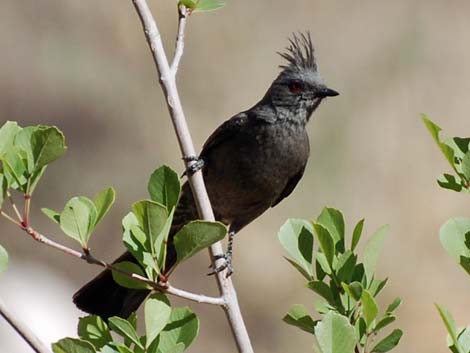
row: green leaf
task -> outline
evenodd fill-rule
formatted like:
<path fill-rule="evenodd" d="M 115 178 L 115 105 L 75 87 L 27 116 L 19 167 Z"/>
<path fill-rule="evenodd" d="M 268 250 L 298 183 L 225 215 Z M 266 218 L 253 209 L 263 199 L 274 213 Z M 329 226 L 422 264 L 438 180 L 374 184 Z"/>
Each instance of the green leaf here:
<path fill-rule="evenodd" d="M 462 172 L 465 177 L 465 179 L 470 180 L 470 152 L 467 152 L 463 158 L 462 161 Z"/>
<path fill-rule="evenodd" d="M 174 349 L 173 347 L 181 343 L 187 349 L 198 334 L 199 330 L 199 320 L 195 314 L 188 308 L 184 307 L 185 308 L 176 308 L 172 310 L 170 318 L 167 325 L 160 334 L 160 341 L 159 348 L 162 352 L 166 352 L 169 350 Z"/>
<path fill-rule="evenodd" d="M 63 155 L 66 149 L 64 136 L 60 130 L 55 127 L 43 126 L 38 126 L 33 131 L 30 138 L 31 147 L 35 169 L 39 169 L 54 161 Z"/>
<path fill-rule="evenodd" d="M 8 266 L 9 257 L 7 252 L 4 247 L 0 245 L 0 274 L 6 270 Z"/>
<path fill-rule="evenodd" d="M 26 194 L 28 181 L 25 176 L 28 174 L 27 167 L 27 158 L 26 153 L 17 147 L 13 146 L 4 152 L 2 159 L 3 167 L 3 172 L 8 182 L 9 187 L 16 190 Z"/>
<path fill-rule="evenodd" d="M 8 185 L 8 181 L 6 177 L 2 171 L 3 171 L 3 168 L 1 164 L 0 165 L 0 209 L 2 209 L 2 206 L 4 201 L 7 194 Z"/>
<path fill-rule="evenodd" d="M 373 279 L 370 284 L 368 289 L 370 293 L 371 293 L 373 297 L 376 297 L 385 286 L 388 280 L 388 278 L 387 278 L 383 280 L 377 280 Z"/>
<path fill-rule="evenodd" d="M 362 234 L 364 223 L 365 219 L 361 219 L 356 225 L 353 231 L 353 234 L 351 242 L 351 251 L 354 251 L 357 245 L 358 244 Z"/>
<path fill-rule="evenodd" d="M 372 295 L 366 290 L 363 290 L 361 300 L 363 307 L 363 314 L 368 328 L 377 316 L 378 312 L 378 306 Z"/>
<path fill-rule="evenodd" d="M 96 353 L 95 349 L 91 343 L 81 340 L 73 338 L 64 338 L 57 342 L 52 344 L 52 349 L 54 353 Z"/>
<path fill-rule="evenodd" d="M 179 0 L 178 4 L 183 5 L 190 9 L 192 9 L 196 8 L 197 4 L 198 4 L 199 0 Z"/>
<path fill-rule="evenodd" d="M 332 270 L 333 266 L 334 250 L 334 241 L 328 230 L 319 224 L 313 224 L 313 227 L 318 240 L 320 245 L 320 247 L 325 256 L 329 266 Z"/>
<path fill-rule="evenodd" d="M 284 256 L 284 259 L 287 261 L 302 274 L 302 276 L 309 281 L 313 278 L 312 277 L 309 273 L 305 271 L 305 269 L 298 264 L 293 260 Z"/>
<path fill-rule="evenodd" d="M 334 304 L 335 302 L 332 291 L 328 285 L 321 281 L 312 281 L 307 284 L 307 287 L 327 300 L 330 304 Z"/>
<path fill-rule="evenodd" d="M 467 327 L 461 331 L 458 336 L 458 340 L 460 345 L 464 352 L 470 352 L 470 328 L 468 327 Z"/>
<path fill-rule="evenodd" d="M 95 223 L 96 225 L 97 211 L 95 205 L 90 199 L 81 196 L 79 197 L 75 197 L 68 201 L 64 208 L 64 209 L 60 216 L 60 224 L 62 231 L 70 237 L 76 240 L 84 247 L 86 247 L 91 233 L 94 229 Z"/>
<path fill-rule="evenodd" d="M 281 244 L 290 256 L 292 258 L 289 262 L 297 264 L 296 268 L 309 280 L 313 278 L 312 262 L 313 250 L 313 234 L 312 236 L 313 229 L 310 222 L 300 219 L 288 219 L 280 229 L 278 233 L 278 237 Z"/>
<path fill-rule="evenodd" d="M 184 344 L 183 343 L 179 343 L 172 348 L 166 351 L 165 353 L 180 353 L 184 352 L 186 348 Z"/>
<path fill-rule="evenodd" d="M 340 282 L 344 282 L 349 283 L 351 280 L 353 272 L 354 271 L 357 259 L 357 256 L 349 250 L 340 255 L 337 262 L 335 266 L 336 274 Z"/>
<path fill-rule="evenodd" d="M 371 353 L 383 353 L 387 352 L 391 350 L 397 346 L 403 334 L 403 332 L 399 329 L 395 329 L 395 330 L 379 342 L 371 351 Z"/>
<path fill-rule="evenodd" d="M 98 350 L 100 349 L 108 343 L 112 341 L 112 338 L 108 327 L 105 321 L 104 321 L 98 316 L 94 315 L 90 315 L 85 317 L 79 318 L 78 330 L 78 334 L 81 339 L 88 341 Z"/>
<path fill-rule="evenodd" d="M 178 174 L 168 166 L 164 165 L 159 168 L 153 172 L 150 178 L 148 185 L 148 189 L 150 196 L 152 200 L 166 206 L 168 211 L 171 211 L 173 207 L 177 205 L 181 189 L 179 178 Z"/>
<path fill-rule="evenodd" d="M 46 208 L 42 208 L 41 210 L 43 213 L 44 214 L 53 221 L 58 224 L 60 224 L 60 213 L 57 212 L 51 209 Z"/>
<path fill-rule="evenodd" d="M 0 129 L 0 159 L 1 159 L 4 153 L 9 149 L 10 149 L 13 144 L 15 136 L 21 129 L 16 122 L 11 121 L 7 121 Z"/>
<path fill-rule="evenodd" d="M 201 250 L 224 238 L 227 232 L 227 227 L 223 224 L 219 222 L 195 221 L 191 221 L 182 228 L 174 237 L 174 244 L 177 255 L 177 264 L 191 257 L 196 253 Z"/>
<path fill-rule="evenodd" d="M 463 189 L 462 182 L 456 180 L 455 176 L 448 174 L 443 174 L 442 176 L 437 179 L 438 184 L 443 188 L 453 190 L 457 192 L 459 192 Z"/>
<path fill-rule="evenodd" d="M 356 345 L 356 335 L 354 327 L 349 322 L 348 318 L 332 311 L 330 311 L 325 316 L 322 321 L 317 324 L 315 328 L 315 334 L 322 352 L 323 353 L 353 353 Z"/>
<path fill-rule="evenodd" d="M 423 114 L 422 119 L 429 131 L 434 140 L 447 160 L 454 170 L 455 170 L 454 159 L 454 150 L 449 146 L 441 141 L 439 137 L 439 133 L 443 130 L 441 128 L 430 120 Z"/>
<path fill-rule="evenodd" d="M 155 249 L 155 243 L 157 238 L 164 229 L 168 217 L 168 213 L 165 206 L 150 200 L 143 200 L 136 203 L 131 207 L 142 229 L 147 237 L 147 248 L 155 258 L 160 254 L 160 249 Z"/>
<path fill-rule="evenodd" d="M 369 283 L 372 279 L 377 263 L 383 243 L 385 237 L 388 231 L 389 227 L 388 225 L 384 225 L 377 230 L 368 240 L 365 246 L 363 256 L 363 262 L 366 276 Z"/>
<path fill-rule="evenodd" d="M 440 229 L 439 234 L 441 244 L 450 256 L 454 258 L 457 262 L 461 264 L 464 269 L 470 274 L 470 270 L 468 266 L 466 266 L 465 259 L 470 257 L 470 250 L 466 243 L 466 235 L 470 233 L 470 219 L 458 217 L 449 219 Z"/>
<path fill-rule="evenodd" d="M 145 312 L 146 342 L 147 349 L 164 328 L 167 324 L 170 318 L 172 310 L 170 303 L 168 299 L 164 294 L 160 293 L 155 293 L 148 298 L 145 303 Z"/>
<path fill-rule="evenodd" d="M 300 328 L 302 330 L 315 335 L 315 322 L 309 314 L 308 310 L 304 306 L 299 304 L 295 304 L 289 309 L 288 313 L 284 316 L 283 321 L 290 325 Z"/>
<path fill-rule="evenodd" d="M 227 0 L 199 0 L 196 7 L 194 9 L 195 12 L 204 12 L 216 10 L 221 8 L 225 6 L 227 2 Z"/>
<path fill-rule="evenodd" d="M 115 282 L 116 282 L 121 286 L 126 288 L 135 289 L 150 289 L 152 288 L 145 283 L 135 279 L 133 279 L 117 271 L 112 271 L 112 275 Z M 127 261 L 116 263 L 112 265 L 120 270 L 130 273 L 134 273 L 141 276 L 146 277 L 141 267 L 135 263 Z"/>
<path fill-rule="evenodd" d="M 393 302 L 387 307 L 386 312 L 387 313 L 392 313 L 399 307 L 402 302 L 401 298 L 397 297 L 398 298 L 395 298 Z"/>
<path fill-rule="evenodd" d="M 356 301 L 360 300 L 362 296 L 363 288 L 360 282 L 354 282 L 349 284 L 343 283 L 342 282 L 342 286 L 346 293 L 352 298 Z"/>
<path fill-rule="evenodd" d="M 458 353 L 465 353 L 460 346 L 460 344 L 458 341 L 456 325 L 454 320 L 450 312 L 445 308 L 437 304 L 436 303 L 436 307 L 445 325 L 451 339 Z"/>
<path fill-rule="evenodd" d="M 388 325 L 392 323 L 396 320 L 396 316 L 390 315 L 388 315 L 379 320 L 375 326 L 373 331 L 376 332 L 382 329 Z"/>
<path fill-rule="evenodd" d="M 144 349 L 144 347 L 140 341 L 136 331 L 131 323 L 126 320 L 119 317 L 112 317 L 107 320 L 111 329 L 123 337 L 128 339 L 135 344 L 138 348 Z"/>
<path fill-rule="evenodd" d="M 99 223 L 109 210 L 115 200 L 115 191 L 112 187 L 108 187 L 110 188 L 105 189 L 101 192 L 97 196 L 94 200 L 94 204 L 96 208 L 97 212 L 97 216 L 95 224 L 95 226 Z"/>
<path fill-rule="evenodd" d="M 326 229 L 332 237 L 336 245 L 337 243 L 339 247 L 338 250 L 343 253 L 345 247 L 344 244 L 345 228 L 344 219 L 342 214 L 339 210 L 332 208 L 324 208 L 321 213 L 317 219 L 317 224 L 321 225 Z"/>

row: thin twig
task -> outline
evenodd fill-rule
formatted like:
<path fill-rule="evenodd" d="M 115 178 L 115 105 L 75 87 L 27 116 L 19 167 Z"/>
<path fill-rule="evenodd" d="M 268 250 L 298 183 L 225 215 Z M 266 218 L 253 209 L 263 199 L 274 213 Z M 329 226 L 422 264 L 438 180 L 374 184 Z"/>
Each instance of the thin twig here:
<path fill-rule="evenodd" d="M 83 260 L 90 264 L 97 265 L 122 274 L 126 276 L 144 283 L 156 290 L 162 292 L 200 303 L 202 303 L 225 306 L 225 300 L 221 297 L 212 297 L 193 293 L 173 287 L 168 283 L 156 283 L 143 276 L 134 273 L 128 272 L 95 257 L 88 251 L 82 253 L 73 249 L 67 247 L 52 240 L 30 227 L 20 227 L 35 240 L 50 247 L 63 252 L 66 254 Z"/>
<path fill-rule="evenodd" d="M 184 45 L 185 29 L 187 20 L 187 16 L 189 16 L 188 9 L 183 5 L 180 5 L 179 8 L 178 34 L 177 35 L 175 50 L 173 61 L 171 65 L 171 70 L 174 76 L 176 75 L 179 65 L 181 59 L 183 54 L 184 49 Z"/>
<path fill-rule="evenodd" d="M 7 219 L 9 221 L 20 227 L 22 227 L 22 224 L 14 219 L 14 218 L 7 214 L 5 211 L 1 210 L 0 211 L 0 215 Z"/>
<path fill-rule="evenodd" d="M 196 156 L 196 153 L 185 117 L 176 84 L 175 74 L 170 68 L 156 22 L 145 0 L 132 0 L 140 20 L 158 72 L 158 77 L 165 95 L 172 122 L 183 157 Z M 235 289 L 230 278 L 225 277 L 225 271 L 221 271 L 216 276 L 220 292 L 226 303 L 224 307 L 239 353 L 254 353 L 240 310 Z M 209 221 L 214 221 L 215 219 L 203 180 L 202 173 L 200 171 L 188 176 L 200 218 Z M 219 265 L 224 261 L 214 261 L 214 255 L 223 253 L 221 242 L 217 242 L 209 248 L 212 261 Z M 186 161 L 186 168 L 196 162 Z M 177 43 L 177 47 L 183 48 L 182 43 Z M 178 36 L 179 41 L 183 38 Z"/>
<path fill-rule="evenodd" d="M 25 194 L 24 195 L 24 210 L 23 221 L 22 221 L 25 227 L 28 227 L 29 225 L 30 203 L 31 205 L 31 195 Z"/>
<path fill-rule="evenodd" d="M 36 353 L 50 353 L 51 351 L 47 348 L 45 344 L 39 340 L 36 336 L 29 328 L 26 324 L 21 321 L 7 309 L 5 305 L 0 298 L 0 314 L 12 327 L 27 343 Z"/>
<path fill-rule="evenodd" d="M 18 219 L 21 223 L 22 219 L 21 215 L 14 201 L 10 192 L 8 190 L 7 192 L 7 196 L 12 207 Z"/>

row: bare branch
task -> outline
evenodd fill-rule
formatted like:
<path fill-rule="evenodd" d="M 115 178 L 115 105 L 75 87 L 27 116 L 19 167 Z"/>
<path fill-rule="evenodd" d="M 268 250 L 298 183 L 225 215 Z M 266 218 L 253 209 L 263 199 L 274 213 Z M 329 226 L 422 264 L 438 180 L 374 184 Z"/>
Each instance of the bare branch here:
<path fill-rule="evenodd" d="M 27 343 L 36 353 L 50 353 L 51 351 L 46 347 L 44 343 L 39 340 L 36 336 L 29 328 L 26 324 L 21 321 L 10 312 L 6 307 L 6 306 L 0 298 L 0 314 L 11 326 Z"/>
<path fill-rule="evenodd" d="M 7 192 L 7 196 L 12 207 L 18 219 L 21 223 L 22 219 L 21 215 L 14 201 L 10 192 L 8 190 Z"/>
<path fill-rule="evenodd" d="M 179 8 L 178 34 L 176 41 L 176 46 L 173 61 L 171 67 L 172 75 L 176 75 L 179 65 L 181 59 L 183 54 L 184 48 L 184 43 L 185 29 L 187 20 L 187 16 L 190 14 L 188 10 L 184 5 L 180 5 Z"/>
<path fill-rule="evenodd" d="M 176 86 L 175 74 L 170 68 L 156 22 L 145 0 L 132 0 L 140 20 L 158 72 L 158 77 L 165 95 L 170 115 L 183 157 L 196 156 L 196 152 L 192 140 Z M 221 271 L 216 276 L 220 292 L 226 303 L 224 307 L 238 350 L 242 353 L 254 353 L 241 313 L 238 303 L 235 289 L 230 278 L 225 278 L 225 271 Z M 194 196 L 199 215 L 203 220 L 214 221 L 215 219 L 204 183 L 201 170 L 188 177 Z M 223 253 L 221 242 L 217 242 L 210 247 L 211 260 L 220 265 L 224 260 L 214 261 L 214 255 Z M 186 169 L 195 162 L 185 158 Z"/>
<path fill-rule="evenodd" d="M 7 214 L 5 211 L 1 210 L 0 211 L 0 215 L 7 219 L 7 220 L 20 227 L 21 229 L 22 225 L 22 224 L 14 219 L 14 218 Z"/>

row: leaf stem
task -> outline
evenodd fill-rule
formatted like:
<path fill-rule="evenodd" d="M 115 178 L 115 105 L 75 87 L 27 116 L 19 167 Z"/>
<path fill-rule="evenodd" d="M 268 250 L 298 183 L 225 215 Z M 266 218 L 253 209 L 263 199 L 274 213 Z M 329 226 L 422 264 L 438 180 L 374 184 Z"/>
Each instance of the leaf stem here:
<path fill-rule="evenodd" d="M 29 219 L 31 200 L 31 195 L 25 193 L 24 196 L 24 213 L 22 221 L 22 222 L 26 228 L 27 227 L 29 226 Z"/>
<path fill-rule="evenodd" d="M 22 218 L 20 213 L 14 201 L 10 192 L 10 191 L 7 190 L 7 196 L 12 207 L 17 217 L 17 218 L 21 223 L 22 219 Z"/>
<path fill-rule="evenodd" d="M 5 217 L 7 220 L 20 227 L 21 228 L 23 227 L 21 223 L 17 221 L 12 217 L 5 212 L 6 211 L 1 210 L 0 212 L 1 216 Z"/>

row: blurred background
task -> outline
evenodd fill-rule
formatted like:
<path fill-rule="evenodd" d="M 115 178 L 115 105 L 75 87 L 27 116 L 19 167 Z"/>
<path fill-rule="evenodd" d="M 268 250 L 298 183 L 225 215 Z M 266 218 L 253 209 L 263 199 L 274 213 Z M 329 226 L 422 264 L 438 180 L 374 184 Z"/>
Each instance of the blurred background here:
<path fill-rule="evenodd" d="M 395 352 L 445 352 L 445 331 L 433 303 L 447 305 L 461 326 L 470 324 L 469 278 L 443 250 L 438 239 L 438 228 L 451 216 L 468 216 L 469 197 L 440 189 L 434 179 L 449 168 L 419 118 L 424 111 L 450 135 L 469 136 L 470 51 L 468 47 L 470 2 L 437 0 L 355 1 L 326 0 L 232 1 L 222 11 L 190 17 L 185 52 L 179 72 L 180 91 L 197 149 L 220 123 L 257 102 L 278 72 L 282 60 L 275 52 L 285 48 L 288 36 L 294 31 L 310 29 L 315 42 L 320 70 L 327 83 L 342 94 L 323 103 L 309 125 L 312 153 L 305 177 L 291 197 L 242 231 L 236 241 L 234 282 L 253 343 L 257 353 L 312 352 L 312 337 L 280 321 L 292 303 L 302 303 L 313 309 L 313 296 L 304 286 L 304 280 L 283 258 L 276 232 L 288 217 L 314 218 L 325 205 L 341 209 L 346 216 L 349 234 L 359 218 L 366 217 L 366 236 L 386 222 L 392 226 L 379 266 L 379 274 L 390 279 L 380 301 L 383 306 L 399 295 L 404 299 L 397 324 L 406 334 Z M 65 157 L 51 165 L 34 196 L 32 222 L 37 229 L 69 245 L 74 245 L 39 211 L 42 206 L 60 210 L 72 195 L 92 196 L 108 185 L 116 187 L 118 200 L 95 234 L 91 244 L 96 255 L 110 261 L 122 252 L 120 221 L 134 201 L 145 198 L 148 175 L 163 162 L 182 171 L 180 155 L 145 39 L 131 1 L 89 0 L 1 0 L 0 21 L 0 123 L 13 119 L 23 124 L 54 124 L 64 131 L 69 149 Z M 77 318 L 82 314 L 70 302 L 73 292 L 100 270 L 35 242 L 1 219 L 0 241 L 10 253 L 10 267 L 0 280 L 0 295 L 11 310 L 27 322 L 42 340 L 48 343 L 76 333 Z M 191 304 L 200 316 L 202 327 L 191 352 L 235 352 L 235 348 L 223 312 L 218 308 Z M 216 294 L 215 280 L 205 275 L 209 259 L 204 252 L 175 272 L 174 285 L 198 292 Z M 173 49 L 176 26 L 175 0 L 151 1 L 169 54 Z M 31 352 L 4 321 L 0 320 L 0 351 L 12 353 Z M 172 298 L 176 306 L 188 303 Z"/>

